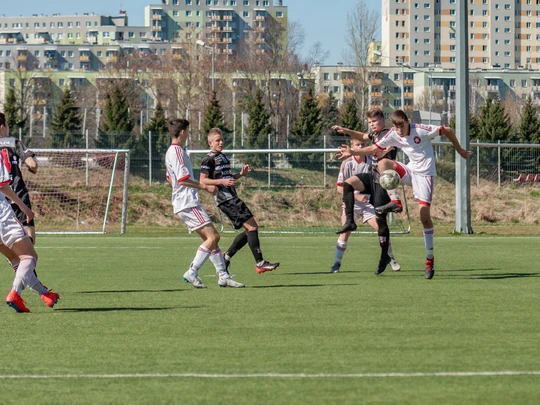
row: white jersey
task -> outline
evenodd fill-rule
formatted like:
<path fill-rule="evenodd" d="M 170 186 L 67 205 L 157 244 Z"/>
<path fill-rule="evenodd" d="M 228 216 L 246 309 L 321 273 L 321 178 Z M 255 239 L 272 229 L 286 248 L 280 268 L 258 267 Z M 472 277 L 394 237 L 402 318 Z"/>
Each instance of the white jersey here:
<path fill-rule="evenodd" d="M 174 213 L 199 205 L 198 192 L 196 188 L 184 186 L 177 183 L 185 180 L 190 179 L 195 181 L 193 174 L 192 163 L 187 153 L 180 145 L 172 144 L 167 151 L 165 160 L 166 164 L 167 179 L 172 183 L 172 202 Z"/>
<path fill-rule="evenodd" d="M 442 126 L 429 125 L 410 123 L 410 132 L 408 136 L 399 136 L 394 129 L 390 131 L 381 139 L 374 144 L 379 148 L 384 149 L 390 146 L 395 146 L 401 148 L 408 157 L 410 161 L 407 166 L 416 174 L 424 176 L 436 176 L 436 168 L 433 147 L 431 141 L 435 136 L 440 134 L 442 130 Z"/>
<path fill-rule="evenodd" d="M 338 176 L 337 185 L 342 187 L 345 180 L 354 175 L 361 173 L 367 173 L 370 165 L 371 160 L 369 157 L 351 156 L 342 162 Z"/>

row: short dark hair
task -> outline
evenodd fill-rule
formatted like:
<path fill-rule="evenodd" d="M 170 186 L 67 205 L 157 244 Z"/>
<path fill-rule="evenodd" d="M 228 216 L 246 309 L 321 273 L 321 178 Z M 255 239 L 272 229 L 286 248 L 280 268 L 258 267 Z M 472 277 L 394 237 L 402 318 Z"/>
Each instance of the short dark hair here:
<path fill-rule="evenodd" d="M 4 113 L 0 112 L 0 126 L 6 126 L 6 118 Z"/>
<path fill-rule="evenodd" d="M 172 138 L 178 138 L 181 131 L 186 130 L 189 126 L 190 125 L 188 120 L 179 118 L 174 118 L 176 119 L 169 119 L 168 122 L 168 127 L 169 133 Z"/>
<path fill-rule="evenodd" d="M 384 119 L 384 115 L 383 111 L 379 108 L 373 108 L 368 111 L 367 116 L 370 119 L 376 118 L 380 119 Z"/>
<path fill-rule="evenodd" d="M 406 114 L 403 110 L 396 110 L 391 114 L 390 118 L 393 124 L 393 125 L 400 126 L 404 124 L 409 123 L 409 120 Z"/>

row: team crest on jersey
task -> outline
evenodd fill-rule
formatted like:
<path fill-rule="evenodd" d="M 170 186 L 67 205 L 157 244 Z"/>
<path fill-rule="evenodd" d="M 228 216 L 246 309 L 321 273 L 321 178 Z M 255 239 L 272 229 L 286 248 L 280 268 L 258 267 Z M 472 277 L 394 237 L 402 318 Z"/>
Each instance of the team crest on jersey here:
<path fill-rule="evenodd" d="M 421 141 L 420 137 L 416 136 L 414 138 L 414 143 L 416 144 L 420 144 L 421 142 Z"/>

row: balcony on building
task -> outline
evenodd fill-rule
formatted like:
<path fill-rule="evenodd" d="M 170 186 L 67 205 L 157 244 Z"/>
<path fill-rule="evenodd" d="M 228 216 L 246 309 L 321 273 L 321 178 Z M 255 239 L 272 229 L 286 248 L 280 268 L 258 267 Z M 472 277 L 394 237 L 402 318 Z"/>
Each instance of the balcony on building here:
<path fill-rule="evenodd" d="M 25 42 L 23 37 L 19 31 L 0 31 L 0 44 L 16 44 L 23 43 Z"/>
<path fill-rule="evenodd" d="M 86 40 L 90 45 L 94 44 L 97 44 L 98 40 L 98 31 L 97 31 L 91 30 L 93 31 L 88 31 L 86 35 Z"/>
<path fill-rule="evenodd" d="M 82 62 L 89 62 L 91 57 L 91 50 L 88 48 L 80 48 L 79 51 L 79 61 Z"/>
<path fill-rule="evenodd" d="M 152 20 L 155 21 L 161 21 L 163 18 L 161 13 L 154 13 L 156 14 L 152 14 Z"/>
<path fill-rule="evenodd" d="M 368 83 L 373 86 L 380 85 L 381 85 L 384 78 L 385 74 L 384 72 L 370 72 L 368 75 Z"/>
<path fill-rule="evenodd" d="M 255 21 L 264 21 L 266 19 L 267 15 L 266 11 L 264 10 L 257 10 L 256 13 L 255 17 Z"/>
<path fill-rule="evenodd" d="M 172 59 L 177 59 L 175 60 L 182 59 L 183 55 L 183 48 L 180 46 L 173 46 L 171 49 L 171 53 Z"/>
<path fill-rule="evenodd" d="M 540 77 L 533 77 L 529 78 L 532 80 L 532 86 L 531 90 L 532 94 L 530 95 L 534 98 L 536 98 L 540 97 Z"/>
<path fill-rule="evenodd" d="M 499 97 L 499 93 L 500 89 L 499 82 L 502 79 L 499 77 L 485 77 L 486 81 L 487 79 L 487 84 L 485 88 L 485 96 L 488 97 Z"/>
<path fill-rule="evenodd" d="M 26 62 L 27 58 L 27 53 L 28 53 L 27 49 L 23 48 L 25 49 L 18 49 L 17 52 L 17 61 L 24 62 Z"/>
<path fill-rule="evenodd" d="M 38 44 L 42 44 L 51 43 L 53 42 L 49 32 L 40 32 L 36 33 L 36 41 Z"/>
<path fill-rule="evenodd" d="M 44 52 L 45 59 L 48 61 L 51 61 L 56 60 L 58 54 L 56 49 L 54 48 L 46 48 Z"/>
<path fill-rule="evenodd" d="M 107 63 L 116 63 L 118 60 L 119 54 L 119 50 L 117 49 L 107 49 L 105 55 Z"/>

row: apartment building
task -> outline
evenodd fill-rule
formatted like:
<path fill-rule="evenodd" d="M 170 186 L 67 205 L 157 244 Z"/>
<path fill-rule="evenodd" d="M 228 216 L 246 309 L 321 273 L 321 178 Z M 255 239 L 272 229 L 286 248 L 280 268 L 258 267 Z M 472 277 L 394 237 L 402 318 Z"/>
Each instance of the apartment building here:
<path fill-rule="evenodd" d="M 468 2 L 468 26 L 469 46 L 468 55 L 470 69 L 517 69 L 540 70 L 540 0 L 463 0 Z M 382 65 L 390 65 L 404 63 L 414 67 L 426 67 L 434 65 L 450 69 L 456 66 L 456 16 L 458 12 L 458 0 L 382 0 L 382 52 L 385 56 Z"/>
<path fill-rule="evenodd" d="M 227 56 L 236 54 L 243 41 L 251 38 L 262 53 L 278 29 L 283 32 L 286 39 L 288 12 L 282 1 L 266 0 L 162 0 L 162 4 L 148 5 L 145 9 L 145 25 L 151 28 L 150 36 L 154 40 L 167 40 L 179 42 L 189 41 L 194 39 L 202 41 L 215 48 L 216 54 Z"/>

